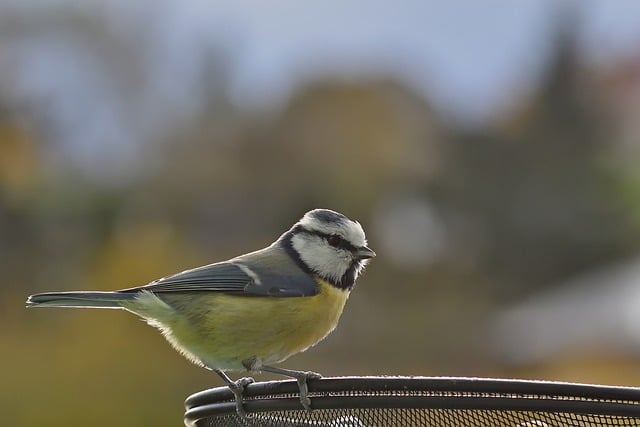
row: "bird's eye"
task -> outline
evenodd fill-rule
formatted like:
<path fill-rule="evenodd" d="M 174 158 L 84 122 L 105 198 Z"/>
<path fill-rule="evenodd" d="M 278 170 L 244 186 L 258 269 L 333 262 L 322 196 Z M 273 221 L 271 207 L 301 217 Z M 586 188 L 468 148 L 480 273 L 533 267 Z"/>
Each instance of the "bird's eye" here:
<path fill-rule="evenodd" d="M 336 247 L 340 247 L 342 243 L 342 238 L 336 235 L 331 235 L 327 237 L 327 241 L 331 246 Z"/>

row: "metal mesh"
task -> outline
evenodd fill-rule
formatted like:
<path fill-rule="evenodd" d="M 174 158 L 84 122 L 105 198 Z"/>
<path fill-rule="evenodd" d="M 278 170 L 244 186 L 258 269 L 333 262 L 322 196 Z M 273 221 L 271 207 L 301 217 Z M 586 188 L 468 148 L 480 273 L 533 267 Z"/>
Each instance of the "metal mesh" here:
<path fill-rule="evenodd" d="M 236 415 L 233 396 L 226 386 L 194 394 L 187 399 L 185 419 L 186 426 L 322 426 L 345 427 L 400 426 L 500 426 L 523 427 L 590 426 L 640 426 L 640 388 L 602 386 L 552 382 L 465 378 L 383 377 L 351 377 L 347 378 L 326 378 L 309 381 L 309 393 L 314 411 L 304 411 L 299 404 L 296 381 L 276 381 L 250 384 L 247 388 L 244 406 L 251 419 L 242 419 Z"/>

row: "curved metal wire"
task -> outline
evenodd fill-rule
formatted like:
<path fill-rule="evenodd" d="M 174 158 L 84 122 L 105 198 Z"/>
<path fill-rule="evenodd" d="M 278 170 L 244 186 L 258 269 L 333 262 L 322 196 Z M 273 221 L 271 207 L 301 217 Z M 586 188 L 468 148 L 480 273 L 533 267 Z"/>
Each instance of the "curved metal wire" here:
<path fill-rule="evenodd" d="M 339 423 L 333 425 L 370 425 L 360 421 L 368 417 L 366 410 L 376 410 L 376 419 L 389 419 L 381 411 L 420 409 L 445 411 L 439 419 L 475 419 L 476 425 L 489 425 L 492 412 L 505 414 L 517 421 L 530 419 L 531 415 L 521 418 L 507 414 L 519 412 L 530 414 L 567 414 L 567 419 L 581 415 L 590 416 L 597 422 L 589 425 L 618 425 L 620 417 L 624 418 L 625 425 L 640 425 L 640 388 L 606 386 L 558 382 L 448 377 L 341 377 L 316 379 L 308 382 L 313 411 L 304 413 L 297 397 L 298 388 L 294 380 L 251 383 L 246 389 L 244 407 L 249 414 L 261 414 L 262 425 L 326 425 L 317 420 L 356 418 L 358 423 Z M 220 387 L 193 394 L 186 401 L 185 425 L 189 426 L 214 425 L 246 425 L 246 421 L 236 417 L 234 396 L 227 387 Z M 483 415 L 475 416 L 468 411 L 480 411 Z M 323 411 L 332 413 L 333 418 L 326 416 Z M 395 411 L 398 417 L 406 416 L 399 411 Z M 424 413 L 425 419 L 434 415 Z M 291 421 L 291 414 L 295 414 L 295 421 Z"/>

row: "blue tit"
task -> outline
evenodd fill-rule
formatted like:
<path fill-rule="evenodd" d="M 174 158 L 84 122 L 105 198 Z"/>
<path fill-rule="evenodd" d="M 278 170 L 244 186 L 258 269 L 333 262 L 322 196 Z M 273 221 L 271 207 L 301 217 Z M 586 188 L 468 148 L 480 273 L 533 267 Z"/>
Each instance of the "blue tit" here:
<path fill-rule="evenodd" d="M 368 261 L 376 255 L 367 245 L 365 234 L 360 224 L 339 213 L 325 209 L 316 209 L 306 213 L 297 223 L 266 248 L 228 260 L 188 270 L 156 280 L 144 286 L 110 292 L 82 291 L 43 293 L 30 296 L 26 303 L 28 307 L 59 307 L 124 309 L 145 319 L 149 325 L 158 328 L 174 348 L 195 364 L 214 371 L 228 384 L 235 396 L 238 413 L 243 416 L 242 395 L 245 386 L 254 380 L 247 377 L 233 382 L 224 371 L 231 370 L 264 371 L 293 377 L 298 381 L 301 405 L 310 410 L 307 379 L 320 377 L 313 372 L 295 371 L 272 366 L 318 343 L 335 328 L 354 284 Z"/>

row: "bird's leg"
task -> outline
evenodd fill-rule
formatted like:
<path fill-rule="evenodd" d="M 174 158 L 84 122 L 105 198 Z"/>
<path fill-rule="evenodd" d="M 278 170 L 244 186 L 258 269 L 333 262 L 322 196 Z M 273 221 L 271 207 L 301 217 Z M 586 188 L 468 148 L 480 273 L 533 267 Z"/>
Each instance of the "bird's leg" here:
<path fill-rule="evenodd" d="M 302 405 L 307 411 L 311 411 L 311 401 L 308 396 L 308 388 L 307 381 L 311 379 L 318 379 L 322 377 L 320 374 L 309 371 L 299 371 L 263 365 L 259 368 L 261 371 L 273 373 L 295 378 L 297 381 L 299 389 L 299 398 Z"/>
<path fill-rule="evenodd" d="M 223 371 L 219 369 L 213 369 L 225 382 L 234 395 L 236 402 L 236 411 L 239 417 L 244 419 L 248 417 L 242 405 L 243 403 L 243 394 L 245 387 L 255 381 L 252 377 L 244 377 L 234 381 Z"/>

